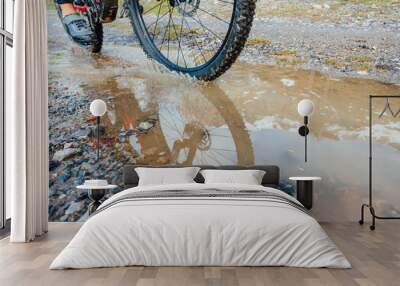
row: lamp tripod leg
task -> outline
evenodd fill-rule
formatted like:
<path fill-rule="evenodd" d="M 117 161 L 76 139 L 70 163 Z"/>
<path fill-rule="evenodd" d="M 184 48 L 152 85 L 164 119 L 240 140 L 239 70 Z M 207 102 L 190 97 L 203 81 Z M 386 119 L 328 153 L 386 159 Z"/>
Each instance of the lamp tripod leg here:
<path fill-rule="evenodd" d="M 362 225 L 364 224 L 364 209 L 367 205 L 366 204 L 362 204 L 361 209 L 361 217 L 359 221 L 359 224 Z"/>

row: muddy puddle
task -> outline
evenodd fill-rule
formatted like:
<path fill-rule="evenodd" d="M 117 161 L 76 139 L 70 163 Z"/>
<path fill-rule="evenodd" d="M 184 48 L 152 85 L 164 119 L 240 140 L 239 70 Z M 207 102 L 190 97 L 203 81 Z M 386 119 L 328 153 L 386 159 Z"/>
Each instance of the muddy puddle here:
<path fill-rule="evenodd" d="M 332 76 L 313 71 L 291 69 L 268 65 L 246 64 L 238 63 L 228 72 L 215 82 L 203 84 L 168 71 L 146 59 L 141 49 L 134 45 L 106 45 L 101 56 L 94 57 L 71 46 L 61 33 L 55 41 L 49 43 L 50 96 L 64 92 L 77 94 L 76 98 L 69 96 L 68 101 L 101 98 L 107 102 L 109 110 L 103 121 L 109 146 L 125 152 L 122 156 L 131 156 L 135 164 L 275 164 L 280 165 L 283 185 L 289 184 L 288 176 L 306 175 L 321 176 L 323 180 L 315 184 L 315 203 L 314 214 L 321 220 L 358 220 L 360 202 L 367 197 L 368 167 L 368 94 L 400 94 L 400 86 L 376 81 Z M 400 198 L 398 174 L 400 167 L 400 116 L 396 119 L 386 114 L 382 118 L 378 117 L 384 105 L 384 101 L 377 101 L 374 106 L 375 162 L 375 175 L 376 201 L 381 214 L 391 215 L 400 213 Z M 296 132 L 303 119 L 297 114 L 297 103 L 304 98 L 310 98 L 315 104 L 315 111 L 310 120 L 309 162 L 304 164 L 304 141 Z M 70 122 L 71 128 L 79 128 L 90 117 L 88 108 L 83 105 L 73 114 L 53 113 L 54 118 L 63 117 L 62 123 Z M 63 132 L 53 132 L 53 140 L 63 144 Z M 395 111 L 400 110 L 400 100 L 394 101 L 390 104 Z M 63 184 L 74 185 L 73 176 Z M 62 172 L 59 166 L 53 173 Z M 61 186 L 54 184 L 53 189 Z"/>

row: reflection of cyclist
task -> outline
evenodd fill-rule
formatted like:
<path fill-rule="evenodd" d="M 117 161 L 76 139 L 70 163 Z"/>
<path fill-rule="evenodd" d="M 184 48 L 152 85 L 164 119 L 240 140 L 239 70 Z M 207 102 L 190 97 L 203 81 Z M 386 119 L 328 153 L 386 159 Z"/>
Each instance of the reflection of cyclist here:
<path fill-rule="evenodd" d="M 60 7 L 63 19 L 62 21 L 66 27 L 68 33 L 74 41 L 81 45 L 90 45 L 95 37 L 94 33 L 85 17 L 79 13 L 77 7 L 85 5 L 79 0 L 55 0 Z M 101 19 L 103 23 L 107 23 L 113 21 L 116 17 L 118 6 L 118 0 L 103 0 L 102 2 L 104 6 L 103 15 L 101 15 Z"/>

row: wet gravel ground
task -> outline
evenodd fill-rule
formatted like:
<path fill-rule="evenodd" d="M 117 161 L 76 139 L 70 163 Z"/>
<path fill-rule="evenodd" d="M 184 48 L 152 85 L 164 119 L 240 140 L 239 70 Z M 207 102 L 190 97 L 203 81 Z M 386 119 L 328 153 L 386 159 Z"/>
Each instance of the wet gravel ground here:
<path fill-rule="evenodd" d="M 297 68 L 318 70 L 330 74 L 374 79 L 394 83 L 400 83 L 400 22 L 383 24 L 371 21 L 366 25 L 361 26 L 354 23 L 331 23 L 321 22 L 317 23 L 302 19 L 268 18 L 257 18 L 254 23 L 250 39 L 256 39 L 255 44 L 250 41 L 240 59 L 245 62 L 256 63 L 277 64 Z"/>
<path fill-rule="evenodd" d="M 49 147 L 51 159 L 49 163 L 50 173 L 49 188 L 49 221 L 76 221 L 85 220 L 88 216 L 87 208 L 90 202 L 86 190 L 76 190 L 76 186 L 83 184 L 85 179 L 101 178 L 106 180 L 111 184 L 121 185 L 122 180 L 122 169 L 125 164 L 135 163 L 135 155 L 127 151 L 119 141 L 125 142 L 125 138 L 115 138 L 108 136 L 101 127 L 100 161 L 96 159 L 95 118 L 88 116 L 88 107 L 96 95 L 87 92 L 71 91 L 62 81 L 52 80 L 49 87 Z M 108 192 L 107 197 L 113 193 L 120 191 L 121 187 Z M 110 97 L 108 103 L 113 102 Z"/>
<path fill-rule="evenodd" d="M 333 9 L 339 1 L 270 1 L 265 0 L 258 3 L 258 16 L 255 20 L 249 40 L 240 57 L 240 61 L 250 63 L 276 65 L 287 67 L 316 70 L 335 76 L 347 76 L 365 78 L 400 84 L 400 6 L 388 6 L 377 3 L 369 6 L 369 10 L 350 1 L 343 7 Z M 61 75 L 51 73 L 49 78 L 50 166 L 49 220 L 54 221 L 71 221 L 84 220 L 88 217 L 87 208 L 89 202 L 86 191 L 77 191 L 74 187 L 83 183 L 85 179 L 94 178 L 100 175 L 113 184 L 120 184 L 122 180 L 122 168 L 124 164 L 134 163 L 138 155 L 127 151 L 124 145 L 124 138 L 111 138 L 104 134 L 101 146 L 102 159 L 97 163 L 93 128 L 95 124 L 93 118 L 88 117 L 87 108 L 92 100 L 96 98 L 96 94 L 71 88 Z M 65 36 L 54 13 L 49 11 L 49 53 L 50 73 L 54 62 L 62 66 L 64 62 L 69 62 L 71 58 L 65 58 L 65 50 L 74 47 Z M 116 23 L 105 26 L 105 46 L 126 46 L 139 45 L 127 19 L 119 19 Z M 296 5 L 309 7 L 299 9 Z"/>
<path fill-rule="evenodd" d="M 392 1 L 300 1 L 278 1 L 262 0 L 257 2 L 257 13 L 246 48 L 240 56 L 240 60 L 247 63 L 277 65 L 296 68 L 316 70 L 338 76 L 347 76 L 372 79 L 393 83 L 400 83 L 400 2 Z M 125 18 L 105 27 L 105 42 L 121 45 L 131 45 L 137 43 L 128 19 Z M 221 34 L 226 30 L 224 24 L 210 16 L 202 15 L 202 22 Z M 184 45 L 189 41 L 183 40 L 181 44 Z M 207 36 L 213 41 L 212 34 Z"/>

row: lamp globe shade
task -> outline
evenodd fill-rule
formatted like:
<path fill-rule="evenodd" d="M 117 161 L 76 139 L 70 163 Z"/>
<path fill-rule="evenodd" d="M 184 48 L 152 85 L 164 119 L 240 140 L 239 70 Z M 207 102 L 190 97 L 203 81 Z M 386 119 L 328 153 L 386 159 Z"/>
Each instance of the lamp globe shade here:
<path fill-rule="evenodd" d="M 93 101 L 92 101 L 90 105 L 90 110 L 91 114 L 97 117 L 101 117 L 102 116 L 106 113 L 107 109 L 106 103 L 103 100 L 97 99 Z"/>
<path fill-rule="evenodd" d="M 312 114 L 314 109 L 314 105 L 312 101 L 308 99 L 303 99 L 305 100 L 301 100 L 298 104 L 298 113 L 302 116 L 308 116 Z"/>

